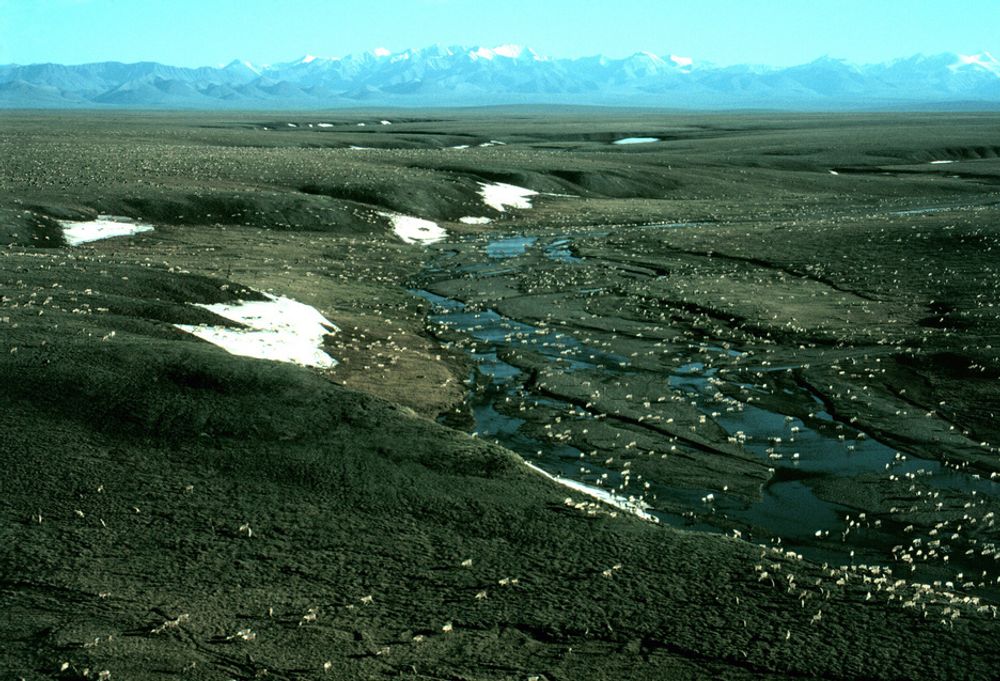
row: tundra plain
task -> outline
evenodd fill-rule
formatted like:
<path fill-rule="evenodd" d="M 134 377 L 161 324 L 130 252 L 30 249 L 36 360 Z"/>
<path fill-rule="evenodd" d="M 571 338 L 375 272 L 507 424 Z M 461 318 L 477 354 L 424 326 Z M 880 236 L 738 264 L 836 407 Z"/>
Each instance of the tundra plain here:
<path fill-rule="evenodd" d="M 527 109 L 278 113 L 4 113 L 0 119 L 0 457 L 0 670 L 14 678 L 356 679 L 993 678 L 998 662 L 1000 412 L 1000 117 L 993 114 L 694 115 L 639 110 Z M 320 349 L 335 361 L 319 368 L 236 356 L 183 330 L 201 325 L 234 325 L 207 306 L 266 300 L 269 294 L 311 305 L 337 327 Z M 153 230 L 69 246 L 65 226 L 117 215 Z M 620 505 L 604 504 L 585 490 L 616 497 Z"/>

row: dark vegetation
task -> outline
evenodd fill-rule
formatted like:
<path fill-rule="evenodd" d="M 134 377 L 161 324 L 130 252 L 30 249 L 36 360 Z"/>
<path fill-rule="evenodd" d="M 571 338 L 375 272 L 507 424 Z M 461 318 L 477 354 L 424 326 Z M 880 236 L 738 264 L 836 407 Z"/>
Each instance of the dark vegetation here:
<path fill-rule="evenodd" d="M 560 679 L 767 678 L 993 678 L 997 664 L 996 489 L 1000 360 L 997 117 L 992 115 L 822 116 L 678 116 L 639 112 L 513 111 L 248 115 L 5 114 L 0 124 L 0 458 L 0 673 L 13 678 L 271 678 Z M 193 305 L 258 298 L 268 290 L 314 305 L 341 327 L 325 346 L 341 365 L 326 372 L 234 356 L 172 327 L 219 320 Z M 469 358 L 490 343 L 427 319 L 433 307 L 407 291 L 415 286 L 558 333 L 624 363 L 571 369 L 538 343 L 499 348 L 523 384 L 507 403 Z M 575 466 L 606 472 L 679 526 L 647 523 L 536 476 L 475 419 L 484 398 L 536 441 L 572 445 L 587 454 Z M 821 434 L 845 468 L 831 473 L 793 464 L 789 430 L 767 459 L 735 440 L 731 420 L 752 406 Z M 153 233 L 67 248 L 57 221 L 100 215 L 123 215 L 156 225 Z M 788 483 L 833 516 L 821 523 L 805 509 L 793 528 L 752 512 Z M 393 236 L 385 211 L 438 220 L 452 235 L 433 247 L 405 245 Z M 541 191 L 532 210 L 498 212 L 482 204 L 478 183 L 496 180 Z M 908 461 L 883 469 L 849 458 L 860 435 L 897 449 Z M 709 392 L 696 398 L 669 380 L 695 361 L 712 370 Z M 493 258 L 485 245 L 511 235 L 536 238 L 517 258 Z M 660 136 L 657 144 L 612 147 L 608 142 L 627 136 Z M 463 226 L 462 216 L 492 217 L 490 226 Z M 393 126 L 356 127 L 385 117 Z M 951 474 L 961 485 L 934 486 Z"/>

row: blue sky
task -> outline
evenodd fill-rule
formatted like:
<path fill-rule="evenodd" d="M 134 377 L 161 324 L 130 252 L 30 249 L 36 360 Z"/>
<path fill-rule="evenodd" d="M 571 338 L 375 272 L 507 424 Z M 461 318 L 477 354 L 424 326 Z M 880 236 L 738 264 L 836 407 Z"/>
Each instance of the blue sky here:
<path fill-rule="evenodd" d="M 394 51 L 433 44 L 493 46 L 506 43 L 525 44 L 546 56 L 571 57 L 602 53 L 616 58 L 640 50 L 682 55 L 720 64 L 756 63 L 780 66 L 803 63 L 826 54 L 860 62 L 884 61 L 917 53 L 1000 51 L 1000 0 L 964 0 L 960 3 L 939 0 L 374 0 L 0 0 L 0 63 L 123 61 L 153 60 L 181 66 L 217 65 L 238 58 L 264 63 L 288 61 L 306 54 L 337 56 L 384 47 Z"/>

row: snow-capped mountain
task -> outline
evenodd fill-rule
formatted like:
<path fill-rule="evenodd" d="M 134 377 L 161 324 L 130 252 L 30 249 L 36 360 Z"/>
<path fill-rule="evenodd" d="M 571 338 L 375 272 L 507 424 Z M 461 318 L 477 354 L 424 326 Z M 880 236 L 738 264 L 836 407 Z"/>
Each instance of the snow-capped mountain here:
<path fill-rule="evenodd" d="M 1000 61 L 989 52 L 982 52 L 984 53 L 973 55 L 958 55 L 959 60 L 949 67 L 953 71 L 958 71 L 966 67 L 974 71 L 983 70 L 1000 77 Z"/>
<path fill-rule="evenodd" d="M 469 47 L 435 45 L 396 53 L 384 48 L 342 57 L 307 56 L 285 63 L 264 66 L 238 60 L 216 68 L 179 68 L 152 62 L 129 64 L 107 62 L 74 66 L 46 64 L 0 66 L 0 108 L 33 107 L 298 108 L 363 105 L 429 106 L 546 103 L 655 106 L 677 108 L 846 109 L 919 106 L 994 108 L 1000 105 L 1000 61 L 990 53 L 919 55 L 882 64 L 857 65 L 829 57 L 786 69 L 747 65 L 716 67 L 687 56 L 640 51 L 621 59 L 598 56 L 571 59 L 549 58 L 523 46 Z"/>

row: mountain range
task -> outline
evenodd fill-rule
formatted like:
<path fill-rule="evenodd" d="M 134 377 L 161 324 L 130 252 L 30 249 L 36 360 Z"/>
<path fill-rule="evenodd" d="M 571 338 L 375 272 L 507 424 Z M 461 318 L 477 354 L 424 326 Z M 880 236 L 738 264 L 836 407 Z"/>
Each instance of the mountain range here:
<path fill-rule="evenodd" d="M 639 52 L 619 60 L 600 56 L 569 59 L 543 57 L 530 49 L 507 44 L 493 49 L 436 46 L 393 53 L 384 49 L 338 58 L 307 56 L 295 61 L 264 66 L 238 60 L 221 67 L 182 68 L 154 62 L 131 63 L 105 62 L 80 65 L 42 64 L 0 66 L 0 108 L 127 108 L 254 109 L 389 106 L 465 106 L 527 104 L 611 105 L 711 109 L 752 108 L 818 110 L 894 108 L 1000 108 L 1000 61 L 988 52 L 972 55 L 951 54 L 919 55 L 880 64 L 857 65 L 827 56 L 803 65 L 781 68 L 751 65 L 716 66 L 686 57 Z"/>

